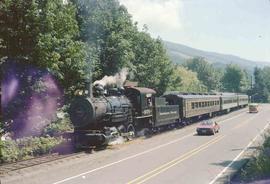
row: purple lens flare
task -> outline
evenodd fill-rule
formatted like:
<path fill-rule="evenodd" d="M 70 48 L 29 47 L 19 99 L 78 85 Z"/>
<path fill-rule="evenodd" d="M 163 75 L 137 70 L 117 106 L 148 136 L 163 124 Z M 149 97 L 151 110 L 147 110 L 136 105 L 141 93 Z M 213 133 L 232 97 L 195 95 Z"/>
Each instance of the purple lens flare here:
<path fill-rule="evenodd" d="M 38 69 L 34 67 L 10 62 L 4 66 L 4 70 L 3 80 L 1 85 L 2 91 L 1 102 L 3 114 L 4 121 L 8 121 L 11 122 L 10 131 L 12 132 L 13 138 L 20 138 L 28 136 L 37 136 L 41 135 L 44 128 L 46 126 L 53 121 L 56 116 L 57 109 L 63 105 L 63 90 L 59 86 L 53 75 L 46 70 Z"/>

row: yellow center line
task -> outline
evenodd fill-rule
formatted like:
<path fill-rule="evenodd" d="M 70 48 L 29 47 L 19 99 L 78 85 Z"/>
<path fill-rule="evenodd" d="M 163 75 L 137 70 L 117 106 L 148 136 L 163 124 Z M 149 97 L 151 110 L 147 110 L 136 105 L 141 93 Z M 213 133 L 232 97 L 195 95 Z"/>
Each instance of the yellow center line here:
<path fill-rule="evenodd" d="M 136 184 L 140 184 L 143 183 L 159 174 L 165 171 L 178 164 L 188 159 L 202 151 L 207 148 L 211 145 L 219 141 L 225 137 L 226 136 L 223 136 L 218 139 L 214 141 L 210 144 L 192 153 L 172 164 L 167 167 L 166 167 L 150 176 L 139 182 Z"/>
<path fill-rule="evenodd" d="M 141 184 L 158 175 L 169 169 L 174 166 L 190 158 L 195 155 L 204 150 L 210 146 L 218 142 L 224 138 L 226 136 L 224 135 L 222 136 L 220 135 L 206 143 L 190 151 L 171 161 L 166 163 L 151 171 L 129 182 L 128 183 L 128 184 L 132 184 L 136 183 L 137 184 Z M 242 123 L 233 128 L 233 130 L 235 130 L 245 125 L 259 115 L 255 115 Z"/>
<path fill-rule="evenodd" d="M 192 150 L 169 162 L 164 164 L 157 168 L 129 182 L 128 183 L 128 184 L 132 184 L 134 183 L 139 184 L 143 183 L 148 180 L 163 172 L 189 158 L 197 154 L 203 150 L 207 148 L 211 145 L 219 141 L 225 137 L 225 135 L 223 136 L 219 135 L 221 136 L 219 136 L 200 146 L 199 147 Z M 254 116 L 250 118 L 243 123 L 233 128 L 233 130 L 237 129 L 243 126 L 256 117 L 254 117 Z"/>
<path fill-rule="evenodd" d="M 196 148 L 173 160 L 164 164 L 157 168 L 141 176 L 136 178 L 128 183 L 129 184 L 138 183 L 136 184 L 142 183 L 163 172 L 174 166 L 191 157 L 197 154 L 211 145 L 219 141 L 225 137 L 224 135 L 222 136 L 220 135 L 215 138 Z"/>

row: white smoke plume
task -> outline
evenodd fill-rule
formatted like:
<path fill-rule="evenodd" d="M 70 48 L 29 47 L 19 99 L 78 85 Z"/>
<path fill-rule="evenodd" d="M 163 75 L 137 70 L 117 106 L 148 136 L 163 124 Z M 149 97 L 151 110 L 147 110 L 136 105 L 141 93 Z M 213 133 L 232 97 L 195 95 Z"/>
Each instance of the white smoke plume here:
<path fill-rule="evenodd" d="M 122 69 L 121 70 L 121 71 L 113 76 L 105 76 L 100 80 L 95 81 L 94 84 L 94 85 L 99 84 L 104 85 L 102 86 L 115 85 L 118 87 L 122 87 L 127 78 L 128 72 L 128 68 L 124 68 Z"/>

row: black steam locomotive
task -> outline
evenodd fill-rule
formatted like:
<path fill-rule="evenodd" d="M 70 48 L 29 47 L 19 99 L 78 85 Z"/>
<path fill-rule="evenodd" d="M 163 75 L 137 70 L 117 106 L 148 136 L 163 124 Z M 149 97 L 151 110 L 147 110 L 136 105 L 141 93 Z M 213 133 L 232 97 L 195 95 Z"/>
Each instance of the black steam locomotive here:
<path fill-rule="evenodd" d="M 74 127 L 74 135 L 77 148 L 78 147 L 87 147 L 95 145 L 103 145 L 108 143 L 108 141 L 120 134 L 130 138 L 134 137 L 137 131 L 144 129 L 151 129 L 155 127 L 162 126 L 178 122 L 179 120 L 179 114 L 178 105 L 167 105 L 165 97 L 155 97 L 156 92 L 153 90 L 148 88 L 134 87 L 126 87 L 123 89 L 111 89 L 106 91 L 100 84 L 93 87 L 94 91 L 93 96 L 89 87 L 87 92 L 76 97 L 71 104 L 70 109 L 70 117 Z"/>
<path fill-rule="evenodd" d="M 188 94 L 177 92 L 168 92 L 161 97 L 156 97 L 154 90 L 147 88 L 128 86 L 124 88 L 116 89 L 111 89 L 105 90 L 102 85 L 94 85 L 92 94 L 92 88 L 88 84 L 88 90 L 83 94 L 77 96 L 72 103 L 70 107 L 70 114 L 71 120 L 74 126 L 74 136 L 77 147 L 84 148 L 88 148 L 89 146 L 106 145 L 108 141 L 120 135 L 123 135 L 132 138 L 136 136 L 136 132 L 144 130 L 154 131 L 162 127 L 175 126 L 181 126 L 197 118 L 205 116 L 210 117 L 221 112 L 228 112 L 231 110 L 248 105 L 248 96 L 231 93 L 209 94 Z"/>

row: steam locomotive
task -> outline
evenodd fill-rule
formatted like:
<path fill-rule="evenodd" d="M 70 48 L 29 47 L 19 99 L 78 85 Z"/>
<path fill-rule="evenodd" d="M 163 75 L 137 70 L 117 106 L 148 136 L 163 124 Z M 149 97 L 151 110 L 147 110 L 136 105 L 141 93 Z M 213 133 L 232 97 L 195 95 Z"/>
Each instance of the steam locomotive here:
<path fill-rule="evenodd" d="M 114 138 L 121 135 L 131 138 L 135 137 L 137 132 L 142 131 L 156 131 L 162 127 L 183 126 L 188 123 L 202 117 L 209 117 L 222 112 L 227 112 L 242 107 L 247 106 L 248 102 L 248 96 L 231 93 L 209 94 L 191 94 L 176 92 L 168 92 L 160 97 L 156 97 L 156 93 L 153 89 L 131 86 L 127 86 L 124 88 L 116 88 L 104 90 L 104 86 L 99 84 L 92 87 L 87 83 L 87 89 L 84 93 L 77 96 L 70 105 L 70 117 L 74 127 L 74 137 L 77 148 L 88 148 L 92 146 L 105 145 Z"/>

